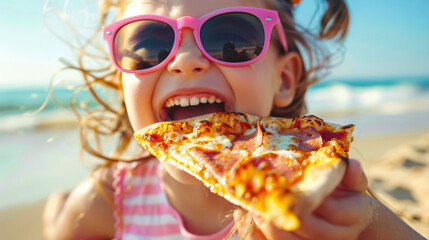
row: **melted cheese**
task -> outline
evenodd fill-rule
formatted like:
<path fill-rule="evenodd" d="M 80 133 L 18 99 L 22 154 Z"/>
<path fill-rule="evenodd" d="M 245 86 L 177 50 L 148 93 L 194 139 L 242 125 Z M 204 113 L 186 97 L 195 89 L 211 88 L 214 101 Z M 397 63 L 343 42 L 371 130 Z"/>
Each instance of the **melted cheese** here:
<path fill-rule="evenodd" d="M 267 128 L 266 131 L 273 133 L 264 136 L 264 143 L 253 152 L 251 156 L 258 156 L 263 155 L 267 153 L 274 153 L 280 155 L 284 155 L 288 158 L 293 159 L 297 159 L 304 156 L 300 153 L 293 150 L 298 148 L 298 143 L 294 139 L 297 137 L 290 135 L 284 135 L 278 134 L 276 128 Z M 196 138 L 194 132 L 184 135 L 189 139 L 195 139 L 198 141 L 189 141 L 190 145 L 189 144 L 188 149 L 196 146 L 201 147 L 208 150 L 221 151 L 232 147 L 232 143 L 230 139 L 226 136 L 215 133 L 215 137 L 211 136 L 201 136 Z M 252 128 L 248 130 L 242 135 L 249 135 L 253 134 L 256 130 L 256 128 Z M 180 135 L 173 138 L 176 139 L 180 137 Z"/>
<path fill-rule="evenodd" d="M 199 146 L 204 148 L 204 149 L 220 151 L 224 150 L 226 148 L 231 148 L 232 146 L 231 140 L 226 136 L 224 135 L 220 135 L 217 133 L 215 133 L 215 137 L 207 136 L 199 137 L 196 142 L 193 142 L 192 146 Z M 194 138 L 190 135 L 190 139 Z"/>
<path fill-rule="evenodd" d="M 302 157 L 303 157 L 302 153 L 297 152 L 289 149 L 290 150 L 284 149 L 286 150 L 275 150 L 269 149 L 264 146 L 262 146 L 258 148 L 251 154 L 255 157 L 269 153 L 274 153 L 280 156 L 281 155 L 283 155 L 290 159 L 298 159 Z"/>
<path fill-rule="evenodd" d="M 273 149 L 273 150 L 277 150 L 290 149 L 290 146 L 298 147 L 298 143 L 292 140 L 297 137 L 289 135 L 284 135 L 274 134 L 274 136 L 270 136 L 271 143 L 266 147 Z"/>
<path fill-rule="evenodd" d="M 293 139 L 296 137 L 289 135 L 282 135 L 275 133 L 271 134 L 273 135 L 269 135 L 265 136 L 265 140 L 264 143 L 253 152 L 252 156 L 259 156 L 268 153 L 274 153 L 280 155 L 285 155 L 289 158 L 294 159 L 302 157 L 302 154 L 301 154 L 292 150 L 298 148 L 298 143 L 296 143 Z"/>

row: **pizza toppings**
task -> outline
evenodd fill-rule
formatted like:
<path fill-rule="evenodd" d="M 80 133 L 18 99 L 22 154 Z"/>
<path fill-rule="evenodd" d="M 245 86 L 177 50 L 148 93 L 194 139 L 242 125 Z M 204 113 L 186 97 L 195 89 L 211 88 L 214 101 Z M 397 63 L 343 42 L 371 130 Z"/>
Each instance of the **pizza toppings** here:
<path fill-rule="evenodd" d="M 224 197 L 234 203 L 253 211 L 257 211 L 280 227 L 289 230 L 296 229 L 299 225 L 298 214 L 305 211 L 311 211 L 320 203 L 321 199 L 332 191 L 339 182 L 345 169 L 344 165 L 348 157 L 348 151 L 352 137 L 353 125 L 342 126 L 336 126 L 325 123 L 322 119 L 312 116 L 290 119 L 268 117 L 264 118 L 238 113 L 217 113 L 175 122 L 161 122 L 148 127 L 136 133 L 136 138 L 144 147 L 161 160 L 172 164 L 198 178 L 214 192 Z M 306 203 L 310 206 L 303 207 Z"/>

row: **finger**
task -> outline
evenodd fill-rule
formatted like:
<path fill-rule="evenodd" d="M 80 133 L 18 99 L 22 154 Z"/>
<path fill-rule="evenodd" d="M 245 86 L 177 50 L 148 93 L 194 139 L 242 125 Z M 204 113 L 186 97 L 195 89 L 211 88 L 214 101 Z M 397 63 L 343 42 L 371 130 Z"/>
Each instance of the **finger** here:
<path fill-rule="evenodd" d="M 354 224 L 362 220 L 363 216 L 362 212 L 367 212 L 369 205 L 365 193 L 355 192 L 348 192 L 338 191 L 334 194 L 333 194 L 324 200 L 320 206 L 314 211 L 314 214 L 319 217 L 326 220 L 331 223 L 337 225 L 349 225 Z"/>
<path fill-rule="evenodd" d="M 350 159 L 349 163 L 346 169 L 346 171 L 341 183 L 340 182 L 339 188 L 348 191 L 365 192 L 367 189 L 368 185 L 368 181 L 366 176 L 360 164 L 357 160 L 353 159 Z"/>
<path fill-rule="evenodd" d="M 317 239 L 321 240 L 330 239 L 328 240 L 335 239 L 356 239 L 360 231 L 361 230 L 354 225 L 349 225 L 345 226 L 341 225 L 335 225 L 318 217 L 314 215 L 308 215 L 302 219 L 301 225 L 299 229 L 295 231 L 297 235 L 301 236 L 305 239 Z"/>
<path fill-rule="evenodd" d="M 247 212 L 243 211 L 245 210 L 237 209 L 239 210 L 234 211 L 233 216 L 236 226 L 238 226 L 237 230 L 240 237 L 240 239 L 247 240 L 266 240 L 265 236 L 264 235 L 261 231 L 255 224 L 252 219 L 251 215 Z"/>
<path fill-rule="evenodd" d="M 292 232 L 288 232 L 275 226 L 273 223 L 266 221 L 263 217 L 253 214 L 252 215 L 253 219 L 256 225 L 263 233 L 266 239 L 274 240 L 278 239 L 297 240 L 302 240 L 302 238 L 301 238 L 294 233 Z"/>

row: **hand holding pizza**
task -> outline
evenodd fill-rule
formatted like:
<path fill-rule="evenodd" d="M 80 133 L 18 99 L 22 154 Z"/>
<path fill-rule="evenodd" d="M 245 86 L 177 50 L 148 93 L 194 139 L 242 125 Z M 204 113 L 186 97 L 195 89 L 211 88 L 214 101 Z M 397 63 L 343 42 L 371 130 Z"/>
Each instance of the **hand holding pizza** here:
<path fill-rule="evenodd" d="M 385 239 L 418 239 L 424 239 L 380 202 L 366 193 L 367 189 L 367 179 L 358 161 L 349 159 L 348 152 L 352 138 L 353 125 L 338 126 L 329 124 L 314 116 L 307 116 L 290 119 L 269 117 L 262 118 L 242 113 L 217 113 L 175 122 L 162 122 L 147 127 L 137 132 L 135 136 L 141 145 L 159 159 L 187 172 L 204 183 L 210 190 L 249 212 L 252 219 L 245 217 L 239 210 L 234 213 L 234 219 L 240 235 L 244 239 L 369 239 L 375 236 Z M 240 223 L 240 219 L 247 220 Z"/>
<path fill-rule="evenodd" d="M 239 229 L 240 233 L 248 239 L 322 239 L 357 239 L 359 235 L 367 226 L 371 219 L 370 197 L 364 193 L 367 188 L 367 179 L 358 161 L 351 159 L 346 170 L 346 172 L 340 184 L 322 203 L 312 214 L 305 216 L 301 216 L 301 224 L 300 228 L 292 232 L 288 232 L 278 228 L 260 217 L 251 213 L 255 225 L 250 228 L 244 229 Z M 239 221 L 243 214 L 238 211 L 234 213 L 235 221 Z"/>

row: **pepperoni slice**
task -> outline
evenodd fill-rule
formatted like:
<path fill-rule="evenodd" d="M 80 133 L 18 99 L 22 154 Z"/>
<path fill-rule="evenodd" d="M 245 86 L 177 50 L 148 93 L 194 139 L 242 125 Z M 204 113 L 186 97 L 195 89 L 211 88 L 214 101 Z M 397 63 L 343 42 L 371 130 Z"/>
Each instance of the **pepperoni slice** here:
<path fill-rule="evenodd" d="M 264 135 L 264 130 L 259 126 L 256 131 L 248 135 L 244 135 L 237 139 L 233 143 L 232 148 L 224 150 L 220 152 L 213 152 L 199 147 L 191 149 L 189 153 L 192 155 L 197 162 L 206 166 L 210 173 L 218 179 L 222 178 L 225 174 L 235 167 L 236 163 L 245 158 L 252 155 L 252 154 L 262 143 L 262 139 Z M 318 131 L 312 127 L 308 127 L 303 129 L 290 129 L 282 131 L 278 134 L 283 135 L 292 135 L 298 139 L 298 150 L 305 151 L 310 151 L 317 150 L 323 145 L 323 141 L 322 137 Z M 272 155 L 269 154 L 254 158 L 255 163 L 254 164 L 259 165 L 263 158 L 266 158 L 264 162 L 268 162 L 269 168 L 278 167 L 285 164 L 286 160 L 276 154 Z M 285 172 L 280 175 L 292 175 L 294 174 Z M 292 168 L 291 171 L 295 173 L 299 168 L 296 169 Z"/>
<path fill-rule="evenodd" d="M 317 150 L 321 147 L 323 146 L 323 139 L 321 135 L 315 128 L 311 127 L 307 127 L 303 129 L 296 129 L 298 128 L 284 130 L 284 131 L 279 132 L 279 134 L 284 135 L 291 135 L 295 136 L 298 140 L 299 144 L 299 150 L 306 151 L 312 151 Z"/>
<path fill-rule="evenodd" d="M 236 163 L 248 156 L 259 147 L 262 143 L 263 133 L 262 128 L 258 127 L 257 131 L 254 132 L 248 135 L 243 135 L 239 138 L 234 140 L 231 148 L 220 152 L 212 152 L 208 150 L 198 147 L 191 149 L 189 153 L 192 155 L 197 162 L 201 163 L 209 169 L 209 172 L 214 176 L 219 179 L 223 177 L 226 173 L 230 171 Z"/>

